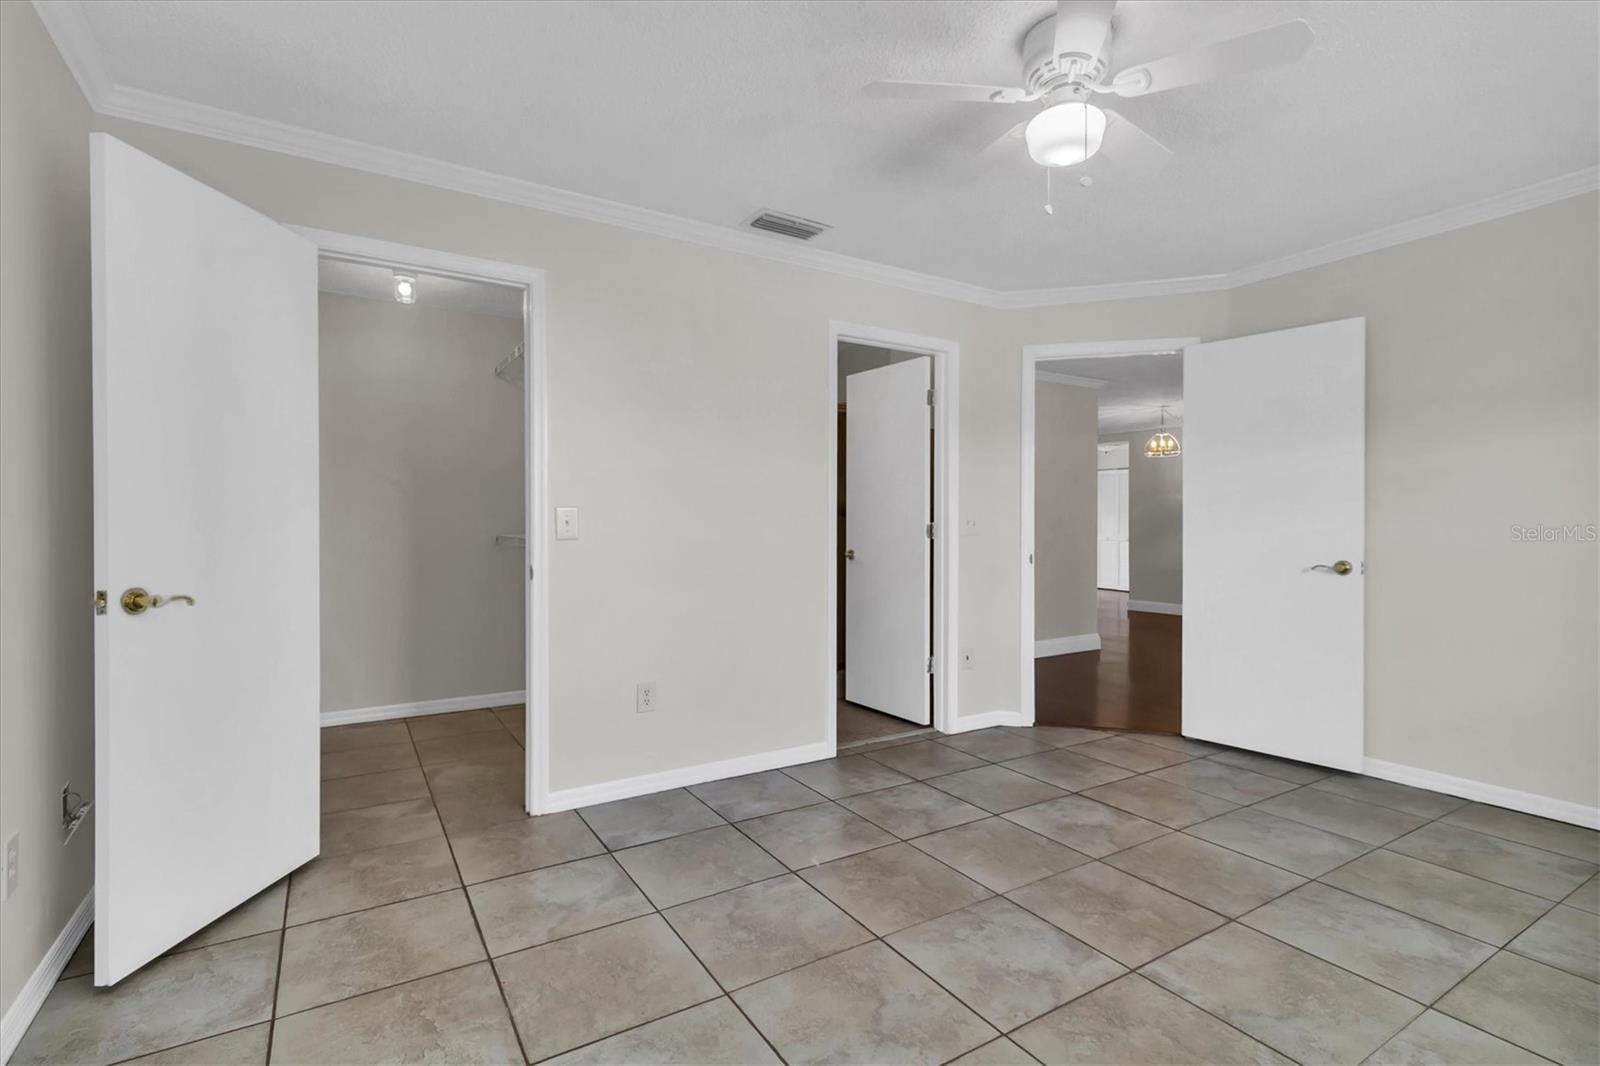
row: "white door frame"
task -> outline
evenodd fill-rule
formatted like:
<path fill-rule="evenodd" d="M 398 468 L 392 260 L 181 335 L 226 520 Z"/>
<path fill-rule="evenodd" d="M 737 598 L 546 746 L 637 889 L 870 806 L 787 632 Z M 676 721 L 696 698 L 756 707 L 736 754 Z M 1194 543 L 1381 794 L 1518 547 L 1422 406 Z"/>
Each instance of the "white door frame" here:
<path fill-rule="evenodd" d="M 830 320 L 827 351 L 828 431 L 827 500 L 838 500 L 838 344 L 844 341 L 932 356 L 934 402 L 934 541 L 933 638 L 934 677 L 932 725 L 941 733 L 958 731 L 956 668 L 958 661 L 958 561 L 960 528 L 958 506 L 959 408 L 959 345 L 953 340 L 925 337 L 878 327 Z M 837 732 L 838 550 L 836 505 L 827 508 L 827 617 L 825 647 L 825 734 L 828 748 L 837 754 Z"/>
<path fill-rule="evenodd" d="M 301 226 L 288 227 L 316 243 L 319 254 L 392 268 L 415 268 L 430 274 L 521 287 L 524 291 L 523 316 L 524 386 L 525 558 L 529 582 L 525 603 L 525 732 L 526 737 L 525 808 L 531 814 L 545 813 L 549 788 L 550 749 L 549 744 L 549 531 L 546 524 L 549 465 L 545 274 L 544 270 Z"/>
<path fill-rule="evenodd" d="M 1021 351 L 1020 480 L 1021 505 L 1019 559 L 1020 589 L 1020 701 L 1023 724 L 1030 725 L 1035 722 L 1035 597 L 1033 555 L 1035 548 L 1035 407 L 1038 364 L 1048 361 L 1087 357 L 1106 358 L 1175 352 L 1200 342 L 1199 337 L 1179 337 L 1025 345 Z M 1069 375 L 1052 374 L 1052 379 L 1072 384 Z"/>

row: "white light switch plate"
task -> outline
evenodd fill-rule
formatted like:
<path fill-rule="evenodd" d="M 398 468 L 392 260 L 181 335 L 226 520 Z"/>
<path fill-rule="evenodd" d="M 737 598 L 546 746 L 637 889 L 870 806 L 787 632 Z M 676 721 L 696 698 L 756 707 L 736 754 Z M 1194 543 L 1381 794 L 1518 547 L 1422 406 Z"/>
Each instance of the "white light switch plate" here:
<path fill-rule="evenodd" d="M 556 531 L 555 536 L 557 540 L 575 540 L 579 538 L 579 513 L 577 507 L 557 507 L 555 511 L 556 519 Z"/>

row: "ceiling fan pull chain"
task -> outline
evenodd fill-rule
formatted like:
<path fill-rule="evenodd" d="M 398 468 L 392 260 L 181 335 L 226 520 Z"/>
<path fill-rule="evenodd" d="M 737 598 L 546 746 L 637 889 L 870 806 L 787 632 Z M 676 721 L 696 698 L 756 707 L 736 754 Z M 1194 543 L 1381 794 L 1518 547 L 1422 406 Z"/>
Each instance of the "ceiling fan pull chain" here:
<path fill-rule="evenodd" d="M 1048 166 L 1043 168 L 1045 172 L 1046 182 L 1046 193 L 1044 210 L 1047 215 L 1054 215 L 1054 210 L 1051 193 L 1051 172 L 1053 168 Z"/>

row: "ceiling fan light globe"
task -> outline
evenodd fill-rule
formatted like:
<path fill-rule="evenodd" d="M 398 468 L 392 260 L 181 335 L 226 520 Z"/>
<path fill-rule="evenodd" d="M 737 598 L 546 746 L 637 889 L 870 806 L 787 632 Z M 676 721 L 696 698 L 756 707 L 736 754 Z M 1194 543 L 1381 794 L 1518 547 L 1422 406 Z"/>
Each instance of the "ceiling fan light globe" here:
<path fill-rule="evenodd" d="M 1058 104 L 1041 111 L 1027 124 L 1025 138 L 1030 156 L 1037 164 L 1054 167 L 1067 166 L 1082 163 L 1096 154 L 1101 147 L 1106 126 L 1106 114 L 1094 105 L 1075 100 Z"/>

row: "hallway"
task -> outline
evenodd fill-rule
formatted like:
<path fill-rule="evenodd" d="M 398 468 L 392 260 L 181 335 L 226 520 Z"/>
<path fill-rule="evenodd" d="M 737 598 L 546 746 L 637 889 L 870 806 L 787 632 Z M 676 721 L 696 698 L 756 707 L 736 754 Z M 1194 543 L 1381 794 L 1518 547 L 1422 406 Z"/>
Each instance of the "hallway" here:
<path fill-rule="evenodd" d="M 1182 616 L 1127 611 L 1128 593 L 1099 590 L 1097 624 L 1103 649 L 1035 659 L 1035 704 L 1037 725 L 1119 729 L 1173 733 L 1181 733 L 1180 686 Z"/>

